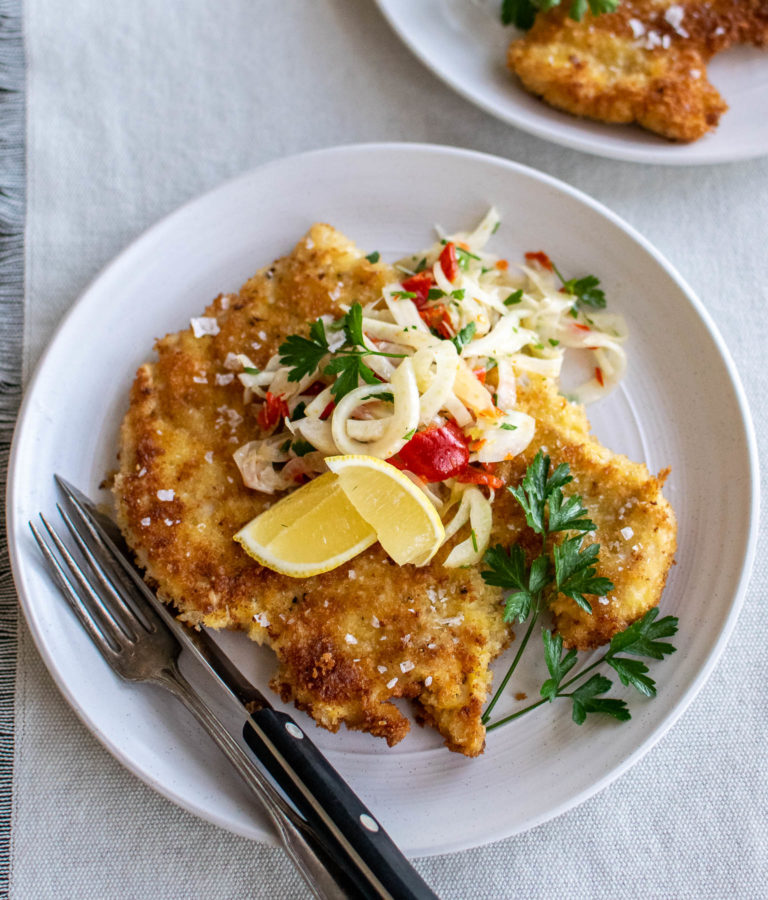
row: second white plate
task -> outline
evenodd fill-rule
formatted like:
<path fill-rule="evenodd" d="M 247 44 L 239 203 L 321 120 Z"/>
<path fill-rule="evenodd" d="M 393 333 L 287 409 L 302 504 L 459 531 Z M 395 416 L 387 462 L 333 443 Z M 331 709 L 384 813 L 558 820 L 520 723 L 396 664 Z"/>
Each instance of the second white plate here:
<path fill-rule="evenodd" d="M 624 314 L 630 327 L 629 370 L 621 389 L 590 411 L 594 430 L 607 446 L 648 462 L 651 469 L 673 466 L 666 491 L 679 517 L 679 550 L 663 601 L 663 611 L 680 616 L 679 652 L 652 667 L 661 689 L 654 701 L 632 696 L 632 720 L 625 724 L 596 720 L 576 727 L 565 704 L 545 707 L 490 735 L 484 756 L 470 760 L 446 751 L 434 731 L 415 728 L 391 751 L 378 739 L 344 730 L 331 736 L 297 713 L 315 740 L 409 855 L 429 855 L 479 845 L 529 828 L 580 802 L 626 770 L 669 728 L 704 682 L 734 625 L 754 548 L 757 495 L 754 441 L 742 389 L 722 341 L 700 304 L 659 253 L 605 208 L 561 182 L 507 161 L 467 151 L 419 145 L 364 145 L 322 151 L 274 162 L 202 196 L 154 227 L 116 259 L 80 298 L 54 337 L 27 392 L 15 439 L 9 477 L 9 534 L 15 578 L 34 638 L 60 689 L 89 728 L 127 767 L 166 796 L 199 815 L 243 835 L 271 841 L 271 833 L 234 774 L 176 702 L 159 689 L 122 683 L 108 669 L 51 583 L 26 522 L 54 509 L 54 470 L 97 498 L 104 474 L 114 468 L 117 431 L 133 376 L 157 336 L 183 328 L 221 291 L 235 291 L 258 268 L 288 251 L 314 221 L 327 220 L 369 250 L 391 259 L 431 243 L 433 222 L 451 231 L 472 224 L 494 203 L 504 219 L 492 246 L 512 261 L 530 249 L 548 251 L 566 274 L 600 276 L 611 308 Z M 272 654 L 234 633 L 222 637 L 237 663 L 264 689 L 275 663 Z M 513 689 L 534 697 L 544 676 L 542 656 L 534 648 Z"/>
<path fill-rule="evenodd" d="M 737 47 L 716 56 L 708 67 L 710 79 L 729 105 L 716 131 L 691 144 L 674 144 L 637 126 L 610 125 L 578 118 L 552 108 L 525 91 L 505 66 L 507 48 L 516 31 L 500 22 L 500 0 L 377 0 L 378 5 L 396 32 L 425 65 L 460 94 L 493 115 L 539 137 L 574 149 L 615 159 L 647 163 L 685 165 L 717 163 L 747 159 L 768 154 L 768 73 L 768 53 L 755 48 Z"/>

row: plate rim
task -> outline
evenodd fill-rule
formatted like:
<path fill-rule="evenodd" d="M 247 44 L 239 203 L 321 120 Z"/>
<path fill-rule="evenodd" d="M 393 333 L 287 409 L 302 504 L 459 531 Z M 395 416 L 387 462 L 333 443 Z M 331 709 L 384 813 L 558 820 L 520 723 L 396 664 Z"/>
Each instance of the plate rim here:
<path fill-rule="evenodd" d="M 664 147 L 643 149 L 639 147 L 601 147 L 598 139 L 592 140 L 578 134 L 553 134 L 546 124 L 546 119 L 542 125 L 537 121 L 529 122 L 483 98 L 464 86 L 461 81 L 442 70 L 401 25 L 399 17 L 392 11 L 392 4 L 398 0 L 375 0 L 377 7 L 394 33 L 416 58 L 437 78 L 466 100 L 495 118 L 547 142 L 583 153 L 617 161 L 659 166 L 697 166 L 743 162 L 768 156 L 768 146 L 761 150 L 739 150 L 737 142 L 731 142 L 732 152 L 704 152 L 694 157 L 664 155 Z M 669 145 L 683 150 L 692 144 Z M 574 123 L 581 121 L 583 117 L 573 116 Z"/>
<path fill-rule="evenodd" d="M 276 836 L 255 825 L 242 828 L 148 774 L 99 728 L 70 692 L 36 624 L 25 582 L 24 557 L 18 535 L 27 524 L 16 520 L 14 509 L 20 476 L 19 439 L 31 414 L 33 397 L 48 358 L 80 304 L 109 276 L 112 268 L 122 264 L 145 242 L 149 243 L 187 209 L 217 193 L 272 169 L 304 163 L 312 159 L 361 153 L 401 152 L 460 157 L 468 162 L 490 163 L 533 179 L 575 199 L 600 214 L 639 244 L 676 284 L 703 323 L 721 357 L 734 390 L 749 463 L 749 494 L 748 537 L 740 558 L 740 573 L 722 629 L 698 672 L 678 700 L 657 725 L 621 763 L 575 795 L 527 819 L 523 827 L 515 827 L 479 845 L 471 836 L 412 851 L 410 855 L 428 857 L 483 846 L 527 831 L 557 817 L 586 801 L 624 774 L 658 742 L 679 719 L 703 687 L 721 657 L 736 624 L 751 575 L 759 532 L 760 486 L 756 435 L 746 395 L 733 359 L 717 327 L 701 300 L 666 258 L 636 229 L 599 201 L 562 180 L 525 165 L 492 154 L 439 144 L 400 142 L 346 143 L 276 158 L 237 175 L 192 198 L 152 224 L 109 261 L 78 295 L 52 334 L 26 386 L 16 425 L 9 459 L 6 498 L 6 522 L 12 573 L 26 622 L 37 649 L 60 692 L 89 731 L 128 770 L 167 799 L 200 818 L 245 837 L 277 846 Z"/>

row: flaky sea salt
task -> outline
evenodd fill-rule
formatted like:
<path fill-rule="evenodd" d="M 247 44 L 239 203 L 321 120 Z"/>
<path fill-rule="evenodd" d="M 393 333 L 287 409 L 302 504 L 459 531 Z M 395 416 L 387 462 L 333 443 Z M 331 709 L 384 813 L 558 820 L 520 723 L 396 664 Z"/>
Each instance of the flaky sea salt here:
<path fill-rule="evenodd" d="M 190 319 L 190 323 L 195 338 L 200 338 L 205 335 L 213 336 L 218 334 L 220 330 L 217 319 L 210 317 L 200 317 Z"/>
<path fill-rule="evenodd" d="M 157 498 L 161 501 L 167 502 L 173 500 L 175 496 L 175 493 L 173 489 L 166 490 L 157 490 Z"/>

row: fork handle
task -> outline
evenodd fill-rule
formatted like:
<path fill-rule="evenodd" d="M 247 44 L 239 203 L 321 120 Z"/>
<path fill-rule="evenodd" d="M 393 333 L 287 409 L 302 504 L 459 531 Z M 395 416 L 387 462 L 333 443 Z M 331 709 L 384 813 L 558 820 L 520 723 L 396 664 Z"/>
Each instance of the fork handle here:
<path fill-rule="evenodd" d="M 254 712 L 244 726 L 243 737 L 258 758 L 307 821 L 333 840 L 339 852 L 346 857 L 349 873 L 356 881 L 359 898 L 390 898 L 397 900 L 438 900 L 367 808 L 289 715 L 271 708 L 263 708 Z"/>

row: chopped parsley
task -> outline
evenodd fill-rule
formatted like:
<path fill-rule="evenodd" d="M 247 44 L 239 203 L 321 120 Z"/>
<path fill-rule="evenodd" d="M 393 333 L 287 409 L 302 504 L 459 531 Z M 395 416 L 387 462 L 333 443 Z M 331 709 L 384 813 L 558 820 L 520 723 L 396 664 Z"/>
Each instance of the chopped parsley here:
<path fill-rule="evenodd" d="M 503 301 L 505 305 L 509 306 L 513 305 L 518 304 L 522 301 L 523 295 L 523 289 L 519 289 L 512 293 Z"/>
<path fill-rule="evenodd" d="M 316 448 L 312 444 L 307 441 L 302 439 L 299 439 L 292 442 L 291 448 L 297 457 L 302 457 L 312 452 L 315 452 Z"/>
<path fill-rule="evenodd" d="M 452 342 L 456 348 L 458 353 L 461 353 L 463 347 L 471 341 L 476 331 L 476 326 L 474 322 L 470 322 L 459 331 L 455 337 L 451 339 Z"/>
<path fill-rule="evenodd" d="M 377 250 L 372 252 L 365 257 L 370 263 L 374 264 L 380 261 L 380 254 Z"/>

